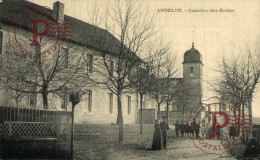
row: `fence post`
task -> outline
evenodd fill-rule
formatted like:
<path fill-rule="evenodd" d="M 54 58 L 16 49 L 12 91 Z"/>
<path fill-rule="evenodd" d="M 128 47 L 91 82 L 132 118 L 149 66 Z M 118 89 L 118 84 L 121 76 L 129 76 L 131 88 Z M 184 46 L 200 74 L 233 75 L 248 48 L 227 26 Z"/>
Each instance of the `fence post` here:
<path fill-rule="evenodd" d="M 10 118 L 9 116 L 9 120 L 10 122 L 12 117 L 11 110 L 11 106 L 9 109 L 9 114 Z"/>

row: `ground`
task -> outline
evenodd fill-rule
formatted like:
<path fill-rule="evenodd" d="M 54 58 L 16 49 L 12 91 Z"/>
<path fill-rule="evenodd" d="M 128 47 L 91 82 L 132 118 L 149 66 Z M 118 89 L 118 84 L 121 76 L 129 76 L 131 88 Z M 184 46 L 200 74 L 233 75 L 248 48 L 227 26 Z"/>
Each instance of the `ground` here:
<path fill-rule="evenodd" d="M 210 155 L 206 154 L 194 146 L 192 140 L 188 137 L 180 137 L 176 138 L 173 129 L 169 130 L 167 149 L 165 149 L 158 151 L 151 151 L 151 147 L 153 134 L 154 130 L 152 125 L 145 125 L 143 128 L 143 135 L 140 135 L 140 129 L 139 125 L 125 125 L 125 140 L 122 144 L 118 142 L 118 125 L 105 125 L 89 124 L 87 125 L 75 125 L 75 151 L 74 155 L 75 159 L 92 159 L 99 160 L 97 159 L 108 160 L 119 160 L 136 159 L 140 160 L 157 159 L 178 159 L 203 160 L 203 159 L 207 160 L 228 159 L 228 160 L 235 159 L 231 154 L 227 153 L 220 156 L 218 155 Z M 220 143 L 219 140 L 211 140 L 212 143 Z M 242 152 L 238 150 L 237 152 Z"/>

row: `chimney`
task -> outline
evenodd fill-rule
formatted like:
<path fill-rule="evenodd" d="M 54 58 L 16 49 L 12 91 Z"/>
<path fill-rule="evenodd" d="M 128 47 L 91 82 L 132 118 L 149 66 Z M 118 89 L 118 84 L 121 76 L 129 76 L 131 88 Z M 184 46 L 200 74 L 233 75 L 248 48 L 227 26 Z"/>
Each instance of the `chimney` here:
<path fill-rule="evenodd" d="M 53 9 L 55 16 L 54 16 L 58 23 L 64 23 L 64 4 L 59 2 L 59 1 L 55 2 L 53 5 Z"/>

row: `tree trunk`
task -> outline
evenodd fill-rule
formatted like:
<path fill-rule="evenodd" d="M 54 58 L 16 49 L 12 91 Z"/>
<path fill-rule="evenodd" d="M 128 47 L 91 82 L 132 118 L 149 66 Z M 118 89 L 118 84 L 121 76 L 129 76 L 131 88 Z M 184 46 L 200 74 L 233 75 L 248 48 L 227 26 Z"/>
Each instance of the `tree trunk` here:
<path fill-rule="evenodd" d="M 19 104 L 18 99 L 18 98 L 15 99 L 16 103 L 17 113 L 17 118 L 19 122 L 19 109 L 18 102 Z"/>
<path fill-rule="evenodd" d="M 122 105 L 121 101 L 122 99 L 121 94 L 119 94 L 117 95 L 118 103 L 118 118 L 119 132 L 119 142 L 123 142 L 124 140 L 124 126 L 122 112 Z"/>
<path fill-rule="evenodd" d="M 167 101 L 166 106 L 166 121 L 168 124 L 169 117 L 168 119 L 169 111 L 169 103 Z"/>
<path fill-rule="evenodd" d="M 74 149 L 73 150 L 74 146 L 74 114 L 75 104 L 72 103 L 72 111 L 71 115 L 72 113 L 71 117 L 72 115 L 71 122 L 71 159 L 73 159 L 73 155 Z"/>
<path fill-rule="evenodd" d="M 43 105 L 44 109 L 48 109 L 48 94 L 44 92 L 42 94 L 43 101 Z"/>
<path fill-rule="evenodd" d="M 143 118 L 142 114 L 143 106 L 143 94 L 140 94 L 140 102 L 141 100 L 140 104 L 141 102 L 140 107 L 140 133 L 142 136 L 143 122 Z"/>
<path fill-rule="evenodd" d="M 244 125 L 245 127 L 244 122 L 245 124 L 244 118 L 245 120 L 244 114 L 245 116 L 245 104 L 242 104 L 242 116 L 241 114 L 242 118 L 242 120 L 240 116 L 240 123 L 244 124 L 242 126 L 241 124 L 243 134 L 242 132 L 242 134 L 243 138 L 242 136 L 243 139 L 243 142 L 247 141 L 246 140 L 246 134 L 244 133 L 247 133 L 243 131 L 245 131 Z"/>
<path fill-rule="evenodd" d="M 249 110 L 249 117 L 250 121 L 249 119 L 250 126 L 249 124 L 250 128 L 249 128 L 251 135 L 252 133 L 253 126 L 252 123 L 252 96 L 250 96 L 248 102 L 249 100 L 248 104 Z"/>
<path fill-rule="evenodd" d="M 159 123 L 160 121 L 160 104 L 158 102 L 158 106 L 157 119 Z"/>

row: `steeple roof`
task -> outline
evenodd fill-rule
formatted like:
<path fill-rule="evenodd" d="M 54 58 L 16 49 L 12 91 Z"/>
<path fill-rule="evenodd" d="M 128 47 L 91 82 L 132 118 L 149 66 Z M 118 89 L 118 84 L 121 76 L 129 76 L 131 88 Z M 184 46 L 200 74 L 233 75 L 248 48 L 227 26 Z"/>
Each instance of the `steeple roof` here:
<path fill-rule="evenodd" d="M 192 47 L 191 49 L 186 51 L 184 55 L 184 59 L 183 63 L 201 63 L 202 65 L 202 57 L 199 51 L 194 48 L 194 42 L 192 43 Z"/>

